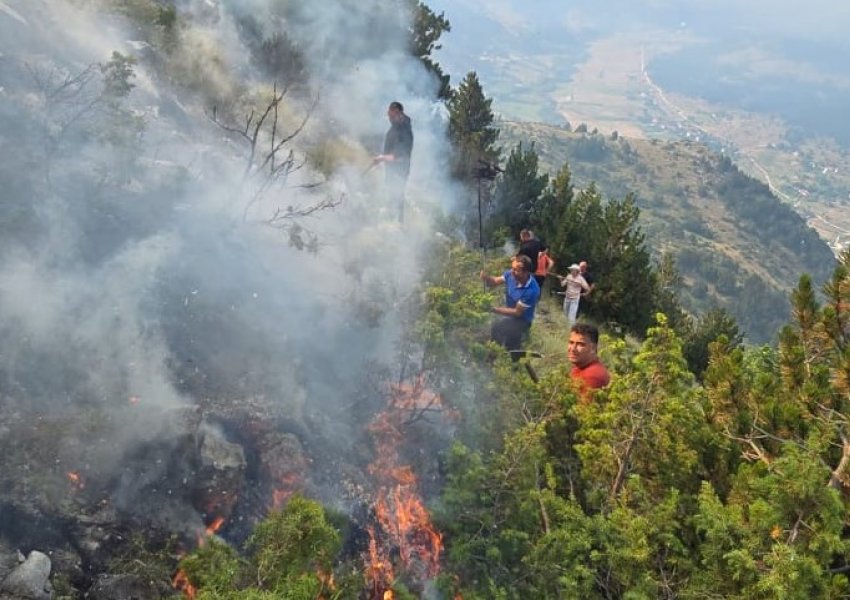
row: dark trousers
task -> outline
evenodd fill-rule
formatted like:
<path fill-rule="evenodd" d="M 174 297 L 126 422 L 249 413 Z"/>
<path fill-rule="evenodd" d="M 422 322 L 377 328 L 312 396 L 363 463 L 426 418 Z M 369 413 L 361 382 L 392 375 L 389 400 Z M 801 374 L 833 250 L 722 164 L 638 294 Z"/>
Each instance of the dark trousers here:
<path fill-rule="evenodd" d="M 541 292 L 540 296 L 542 299 L 544 285 L 546 281 L 547 277 L 546 275 L 536 275 L 535 273 L 534 277 L 537 282 Z"/>
<path fill-rule="evenodd" d="M 387 167 L 385 182 L 387 199 L 391 207 L 393 206 L 397 209 L 398 219 L 400 223 L 404 222 L 405 189 L 408 173 L 402 170 L 398 170 L 391 167 Z"/>
<path fill-rule="evenodd" d="M 494 321 L 491 326 L 491 340 L 505 347 L 511 354 L 513 359 L 517 360 L 521 357 L 520 348 L 522 343 L 527 336 L 530 328 L 530 323 L 522 318 L 505 316 L 501 316 Z"/>

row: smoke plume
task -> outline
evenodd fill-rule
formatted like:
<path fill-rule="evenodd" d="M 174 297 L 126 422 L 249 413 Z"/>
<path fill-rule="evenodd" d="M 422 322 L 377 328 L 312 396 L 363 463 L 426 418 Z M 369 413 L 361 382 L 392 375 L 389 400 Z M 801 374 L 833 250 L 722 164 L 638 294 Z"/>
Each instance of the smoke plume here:
<path fill-rule="evenodd" d="M 385 374 L 398 375 L 403 335 L 421 271 L 421 253 L 430 238 L 430 216 L 450 206 L 442 116 L 431 101 L 437 83 L 406 51 L 406 15 L 387 2 L 175 1 L 178 27 L 167 24 L 168 12 L 148 13 L 145 4 L 62 0 L 3 0 L 0 4 L 0 137 L 5 163 L 0 169 L 0 337 L 0 391 L 4 413 L 62 421 L 62 437 L 55 452 L 67 462 L 83 459 L 90 474 L 103 479 L 126 466 L 125 456 L 141 444 L 175 435 L 183 418 L 208 401 L 223 405 L 262 400 L 325 443 L 328 455 L 344 456 L 355 442 L 361 391 Z M 415 141 L 406 223 L 399 227 L 383 196 L 381 168 L 367 170 L 387 128 L 386 106 L 400 100 L 413 120 Z M 295 133 L 274 160 L 293 160 L 282 177 L 264 176 L 262 161 L 271 143 L 266 132 L 252 150 L 249 137 L 258 116 L 283 89 L 276 140 Z M 284 81 L 258 63 L 258 47 L 282 34 L 304 64 L 305 81 Z M 9 441 L 15 430 L 2 429 Z"/>

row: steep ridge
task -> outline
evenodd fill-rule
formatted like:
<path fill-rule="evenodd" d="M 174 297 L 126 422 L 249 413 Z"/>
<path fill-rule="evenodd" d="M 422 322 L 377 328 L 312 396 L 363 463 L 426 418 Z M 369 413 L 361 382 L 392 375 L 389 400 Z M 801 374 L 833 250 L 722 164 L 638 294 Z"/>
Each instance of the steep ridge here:
<path fill-rule="evenodd" d="M 502 142 L 509 148 L 521 141 L 526 145 L 533 142 L 543 169 L 553 173 L 568 162 L 576 189 L 594 182 L 606 198 L 621 198 L 630 192 L 636 195 L 649 248 L 657 257 L 667 251 L 674 257 L 684 283 L 680 292 L 685 308 L 696 314 L 716 305 L 727 309 L 736 317 L 752 343 L 769 342 L 789 316 L 788 294 L 803 273 L 809 273 L 819 287 L 826 280 L 836 262 L 832 251 L 793 209 L 776 198 L 765 184 L 742 173 L 729 158 L 697 143 L 629 139 L 590 132 L 578 132 L 538 123 L 501 122 Z"/>

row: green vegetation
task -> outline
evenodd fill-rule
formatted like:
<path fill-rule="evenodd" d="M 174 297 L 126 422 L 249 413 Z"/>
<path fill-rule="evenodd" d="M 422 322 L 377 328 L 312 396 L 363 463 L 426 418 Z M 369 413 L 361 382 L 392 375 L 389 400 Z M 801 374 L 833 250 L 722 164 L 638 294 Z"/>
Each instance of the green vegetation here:
<path fill-rule="evenodd" d="M 197 592 L 197 600 L 243 600 L 262 599 L 310 600 L 320 597 L 332 599 L 353 597 L 362 585 L 360 577 L 352 578 L 350 572 L 343 572 L 344 566 L 334 578 L 333 563 L 340 548 L 340 534 L 329 522 L 320 504 L 296 495 L 290 499 L 283 510 L 273 513 L 257 526 L 246 544 L 247 557 L 243 558 L 233 548 L 212 538 L 181 560 L 179 566 Z"/>
<path fill-rule="evenodd" d="M 452 166 L 452 173 L 457 179 L 469 181 L 480 166 L 479 161 L 493 162 L 499 158 L 499 152 L 495 145 L 500 132 L 493 124 L 492 100 L 485 97 L 481 85 L 475 72 L 470 72 L 460 83 L 455 93 L 448 102 L 449 116 L 448 134 L 454 151 Z"/>
<path fill-rule="evenodd" d="M 438 15 L 431 10 L 428 6 L 419 0 L 405 0 L 413 16 L 411 25 L 408 29 L 410 54 L 418 58 L 429 72 L 433 74 L 438 82 L 437 97 L 444 100 L 450 99 L 453 93 L 449 84 L 449 75 L 444 73 L 441 67 L 432 57 L 433 52 L 442 47 L 438 42 L 443 33 L 451 31 L 451 26 L 449 21 L 442 12 Z"/>
<path fill-rule="evenodd" d="M 609 388 L 590 397 L 575 394 L 563 365 L 545 359 L 535 364 L 541 379 L 537 385 L 520 369 L 498 361 L 486 386 L 469 385 L 485 377 L 486 367 L 469 363 L 464 383 L 446 384 L 443 393 L 454 399 L 466 418 L 455 445 L 446 457 L 446 484 L 435 510 L 446 544 L 443 590 L 470 598 L 705 598 L 834 598 L 849 594 L 846 486 L 850 482 L 847 401 L 848 381 L 850 255 L 845 255 L 824 293 L 829 301 L 819 306 L 809 277 L 802 278 L 793 298 L 795 320 L 784 329 L 779 347 L 742 347 L 720 330 L 735 329 L 723 313 L 708 315 L 696 325 L 694 337 L 713 327 L 710 357 L 700 384 L 687 364 L 684 342 L 662 314 L 641 343 L 605 336 L 602 355 L 615 375 Z M 532 344 L 542 347 L 552 335 L 564 337 L 563 326 L 535 324 Z M 453 321 L 453 340 L 463 342 L 462 322 Z M 451 304 L 471 305 L 464 292 L 456 293 Z M 444 357 L 448 363 L 458 360 L 453 348 Z"/>
<path fill-rule="evenodd" d="M 847 491 L 850 481 L 850 252 L 836 266 L 830 252 L 791 210 L 775 201 L 767 189 L 702 147 L 638 142 L 589 132 L 505 124 L 510 152 L 496 190 L 487 241 L 495 248 L 528 226 L 546 239 L 560 267 L 587 258 L 598 278 L 585 315 L 603 325 L 602 356 L 614 375 L 611 386 L 596 393 L 579 393 L 571 384 L 562 352 L 566 333 L 556 301 L 545 297 L 529 344 L 544 356 L 537 362 L 513 363 L 487 340 L 488 308 L 499 301 L 500 290 L 482 291 L 477 270 L 500 271 L 508 259 L 479 256 L 447 234 L 433 242 L 423 270 L 422 310 L 408 340 L 426 381 L 458 415 L 451 448 L 443 454 L 442 490 L 430 501 L 445 542 L 440 589 L 466 598 L 833 598 L 850 596 L 850 546 Z M 353 598 L 363 590 L 362 557 L 341 556 L 342 536 L 319 503 L 294 495 L 282 511 L 272 513 L 239 550 L 213 538 L 179 561 L 199 600 Z M 416 0 L 408 1 L 415 16 L 409 50 L 433 72 L 449 108 L 454 176 L 469 185 L 480 162 L 500 157 L 492 110 L 475 73 L 469 73 L 454 92 L 430 55 L 449 22 Z M 202 33 L 183 26 L 169 4 L 138 0 L 108 5 L 137 24 L 163 58 L 159 75 L 171 77 L 203 99 L 260 95 L 207 74 L 226 70 Z M 246 19 L 240 32 L 268 76 L 296 81 L 305 77 L 303 56 L 284 30 L 268 32 Z M 132 86 L 134 58 L 115 53 L 108 62 L 84 72 L 98 96 L 118 117 Z M 117 557 L 113 568 L 161 580 L 167 543 L 153 553 L 145 542 L 133 540 L 131 554 Z M 52 114 L 60 132 L 47 141 L 57 153 L 68 133 L 96 137 L 95 124 L 62 121 L 74 106 L 57 103 Z M 324 139 L 313 144 L 313 162 L 331 173 L 336 158 L 348 148 Z M 43 182 L 13 177 L 19 158 L 1 168 L 12 189 L 24 199 Z M 32 238 L 35 218 L 23 205 L 2 226 Z M 85 194 L 96 216 L 121 183 L 104 179 L 99 194 Z M 42 464 L 58 460 L 60 436 L 36 447 Z M 776 348 L 743 346 L 742 330 L 752 342 L 770 339 L 787 319 Z M 139 236 L 144 232 L 155 204 L 138 202 Z M 135 195 L 143 199 L 180 184 L 168 180 Z M 24 444 L 9 456 L 26 464 L 33 460 Z M 93 233 L 114 230 L 93 216 L 87 224 Z M 791 273 L 807 272 L 790 295 Z M 129 133 L 111 143 L 132 149 Z M 56 417 L 44 425 L 46 431 L 62 429 Z M 415 595 L 398 583 L 399 599 Z M 276 90 L 270 108 L 283 101 Z"/>

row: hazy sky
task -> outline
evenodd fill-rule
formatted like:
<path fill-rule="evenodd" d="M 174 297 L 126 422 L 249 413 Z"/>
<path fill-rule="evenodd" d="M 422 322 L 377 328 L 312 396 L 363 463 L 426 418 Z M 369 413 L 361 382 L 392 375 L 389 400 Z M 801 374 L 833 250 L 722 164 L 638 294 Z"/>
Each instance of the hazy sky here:
<path fill-rule="evenodd" d="M 586 0 L 563 2 L 559 0 L 538 0 L 530 3 L 517 0 L 429 0 L 427 4 L 437 11 L 442 11 L 459 26 L 474 13 L 496 21 L 514 33 L 549 27 L 558 23 L 572 28 L 578 23 L 602 31 L 640 25 L 676 26 L 684 20 L 691 21 L 690 25 L 709 24 L 716 33 L 744 29 L 820 41 L 828 40 L 843 43 L 850 24 L 850 3 L 837 0 L 812 0 L 806 3 L 795 0 L 647 0 L 640 1 L 614 0 L 602 3 Z M 455 35 L 463 35 L 459 30 L 455 29 Z"/>

